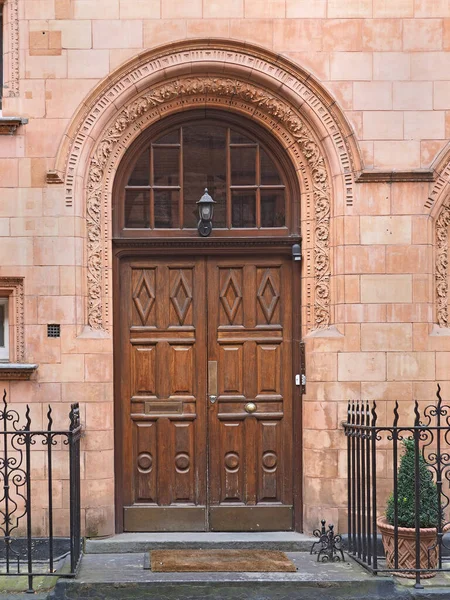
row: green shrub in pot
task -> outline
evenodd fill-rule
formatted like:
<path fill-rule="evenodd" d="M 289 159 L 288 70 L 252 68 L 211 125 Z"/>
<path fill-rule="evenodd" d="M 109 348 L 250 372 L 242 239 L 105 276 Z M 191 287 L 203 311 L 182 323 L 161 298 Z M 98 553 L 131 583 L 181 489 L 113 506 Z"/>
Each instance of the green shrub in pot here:
<path fill-rule="evenodd" d="M 405 439 L 403 443 L 405 451 L 400 460 L 400 466 L 398 472 L 398 527 L 415 528 L 416 523 L 415 518 L 415 445 L 413 439 Z M 437 527 L 439 518 L 438 497 L 437 487 L 420 451 L 419 456 L 420 500 L 420 519 L 419 524 L 421 528 Z M 392 493 L 388 499 L 386 517 L 389 524 L 394 525 L 394 496 Z"/>

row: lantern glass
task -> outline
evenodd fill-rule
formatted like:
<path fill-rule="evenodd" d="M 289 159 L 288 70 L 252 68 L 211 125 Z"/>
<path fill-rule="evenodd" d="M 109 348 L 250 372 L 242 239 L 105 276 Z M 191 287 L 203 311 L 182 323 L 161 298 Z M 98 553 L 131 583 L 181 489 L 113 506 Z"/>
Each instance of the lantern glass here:
<path fill-rule="evenodd" d="M 209 204 L 206 203 L 201 205 L 201 218 L 204 220 L 211 220 L 212 216 L 212 206 L 208 203 Z"/>

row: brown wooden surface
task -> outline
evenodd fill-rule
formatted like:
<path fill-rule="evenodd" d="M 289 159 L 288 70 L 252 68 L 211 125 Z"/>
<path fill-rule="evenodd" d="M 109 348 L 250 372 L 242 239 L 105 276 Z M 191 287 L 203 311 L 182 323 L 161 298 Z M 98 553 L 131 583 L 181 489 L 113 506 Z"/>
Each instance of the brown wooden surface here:
<path fill-rule="evenodd" d="M 216 404 L 209 403 L 209 453 L 210 487 L 209 505 L 215 509 L 210 516 L 213 529 L 240 529 L 232 517 L 228 526 L 220 515 L 221 506 L 227 515 L 230 508 L 270 506 L 272 512 L 265 518 L 261 513 L 260 530 L 274 527 L 278 507 L 285 516 L 287 506 L 292 507 L 292 304 L 290 263 L 284 258 L 268 258 L 238 259 L 209 259 L 207 272 L 208 290 L 208 358 L 218 362 L 218 395 Z M 245 408 L 248 403 L 254 403 L 257 410 L 250 415 Z M 288 527 L 284 517 L 282 529 L 292 527 L 292 515 Z"/>
<path fill-rule="evenodd" d="M 154 258 L 137 256 L 120 260 L 120 344 L 119 409 L 121 444 L 119 463 L 121 489 L 117 497 L 125 511 L 125 530 L 231 530 L 275 529 L 292 529 L 292 388 L 292 267 L 290 259 L 282 257 L 176 258 Z M 211 403 L 208 393 L 208 372 L 214 375 L 217 362 L 217 384 L 211 381 L 210 393 L 217 389 L 217 403 Z M 256 405 L 256 412 L 249 414 L 244 408 L 250 401 Z"/>
<path fill-rule="evenodd" d="M 206 394 L 206 325 L 204 317 L 205 287 L 205 264 L 203 259 L 182 260 L 174 259 L 129 259 L 122 261 L 120 270 L 121 296 L 121 385 L 123 504 L 127 507 L 149 507 L 206 506 L 205 398 Z"/>

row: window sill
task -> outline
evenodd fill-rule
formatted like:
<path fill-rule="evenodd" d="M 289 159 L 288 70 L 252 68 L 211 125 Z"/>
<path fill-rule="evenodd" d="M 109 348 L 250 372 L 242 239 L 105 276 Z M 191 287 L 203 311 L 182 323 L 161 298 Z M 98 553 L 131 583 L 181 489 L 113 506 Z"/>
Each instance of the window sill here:
<path fill-rule="evenodd" d="M 29 380 L 32 374 L 37 370 L 38 366 L 37 364 L 11 363 L 3 362 L 5 363 L 0 362 L 0 380 Z"/>
<path fill-rule="evenodd" d="M 5 117 L 0 115 L 0 135 L 14 135 L 19 126 L 24 125 L 28 123 L 28 119 L 20 117 Z"/>

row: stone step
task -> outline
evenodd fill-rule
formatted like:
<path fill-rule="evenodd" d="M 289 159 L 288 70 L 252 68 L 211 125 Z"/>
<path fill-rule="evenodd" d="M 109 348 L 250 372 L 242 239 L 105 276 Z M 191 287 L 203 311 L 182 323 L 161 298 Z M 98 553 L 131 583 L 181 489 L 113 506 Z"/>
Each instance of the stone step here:
<path fill-rule="evenodd" d="M 162 600 L 352 600 L 390 600 L 394 598 L 411 598 L 408 590 L 400 590 L 398 595 L 392 578 L 374 577 L 351 560 L 344 563 L 317 563 L 316 558 L 308 553 L 295 552 L 286 554 L 298 568 L 295 573 L 155 573 L 148 569 L 148 553 L 120 554 L 88 554 L 83 557 L 80 570 L 75 580 L 59 580 L 49 600 Z"/>
<path fill-rule="evenodd" d="M 89 584 L 83 585 L 75 581 L 66 580 L 57 585 L 49 600 L 218 600 L 395 600 L 410 600 L 417 597 L 418 600 L 449 600 L 449 590 L 441 590 L 436 593 L 417 594 L 402 590 L 400 594 L 391 581 L 373 581 L 363 585 L 355 583 L 337 583 L 323 588 L 319 583 L 270 581 L 220 582 L 216 581 L 204 582 L 163 582 L 151 584 L 139 583 L 119 584 Z"/>
<path fill-rule="evenodd" d="M 317 538 L 294 532 L 260 532 L 244 533 L 203 532 L 199 533 L 125 533 L 102 539 L 86 539 L 85 544 L 85 554 L 94 554 L 134 553 L 158 549 L 181 549 L 185 548 L 196 549 L 208 548 L 213 549 L 268 549 L 290 552 L 309 552 L 312 544 Z"/>

